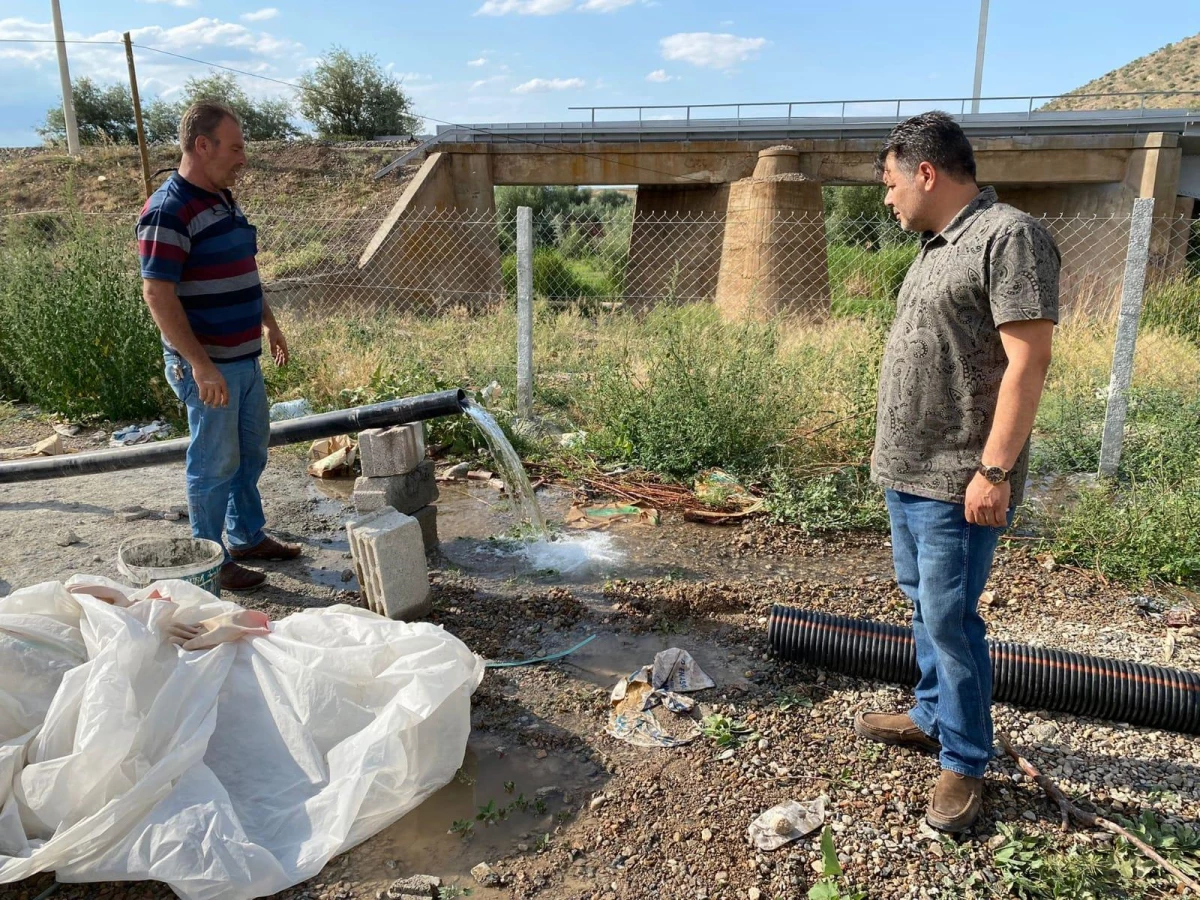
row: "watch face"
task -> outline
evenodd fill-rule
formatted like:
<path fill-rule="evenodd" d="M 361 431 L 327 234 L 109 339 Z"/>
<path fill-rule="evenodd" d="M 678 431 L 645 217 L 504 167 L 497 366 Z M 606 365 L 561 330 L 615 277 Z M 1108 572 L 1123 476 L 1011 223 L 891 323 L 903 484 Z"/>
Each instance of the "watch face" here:
<path fill-rule="evenodd" d="M 1006 476 L 1005 472 L 1002 468 L 995 466 L 984 467 L 984 475 L 991 483 L 996 484 L 1003 482 Z"/>

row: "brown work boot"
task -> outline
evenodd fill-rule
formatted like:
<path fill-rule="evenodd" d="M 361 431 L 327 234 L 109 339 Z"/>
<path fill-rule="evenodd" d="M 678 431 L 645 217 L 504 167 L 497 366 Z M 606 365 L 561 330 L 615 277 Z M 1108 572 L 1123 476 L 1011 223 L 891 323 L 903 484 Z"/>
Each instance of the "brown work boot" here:
<path fill-rule="evenodd" d="M 857 714 L 854 721 L 854 730 L 860 737 L 890 745 L 911 746 L 935 753 L 940 750 L 940 743 L 922 732 L 912 721 L 908 714 L 887 714 L 870 712 Z"/>
<path fill-rule="evenodd" d="M 978 816 L 982 803 L 983 779 L 961 775 L 949 770 L 942 770 L 941 775 L 934 789 L 926 810 L 926 822 L 932 827 L 945 832 L 960 832 L 969 828 Z"/>
<path fill-rule="evenodd" d="M 230 548 L 230 555 L 237 560 L 259 559 L 264 560 L 290 560 L 301 556 L 301 545 L 282 542 L 268 536 L 251 548 Z"/>
<path fill-rule="evenodd" d="M 267 576 L 263 573 L 243 567 L 232 561 L 224 563 L 219 573 L 219 581 L 222 591 L 239 592 L 250 591 L 261 587 Z"/>

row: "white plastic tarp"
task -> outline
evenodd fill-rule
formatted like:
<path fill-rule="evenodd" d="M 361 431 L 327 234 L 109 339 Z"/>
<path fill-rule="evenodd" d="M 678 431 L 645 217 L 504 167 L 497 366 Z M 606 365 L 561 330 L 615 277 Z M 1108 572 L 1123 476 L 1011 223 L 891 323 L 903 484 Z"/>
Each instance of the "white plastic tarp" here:
<path fill-rule="evenodd" d="M 358 608 L 342 605 L 298 612 L 270 625 L 270 633 L 191 652 L 167 642 L 164 629 L 172 621 L 189 625 L 240 609 L 182 581 L 166 581 L 137 592 L 98 578 L 78 576 L 65 584 L 48 582 L 0 598 L 0 884 L 52 869 L 60 882 L 159 879 L 184 898 L 235 900 L 272 894 L 316 875 L 330 858 L 383 829 L 449 781 L 463 761 L 470 725 L 470 696 L 481 680 L 484 662 L 438 625 L 395 622 Z M 129 600 L 124 607 L 66 589 L 81 582 L 118 588 Z M 148 598 L 156 587 L 171 600 Z"/>

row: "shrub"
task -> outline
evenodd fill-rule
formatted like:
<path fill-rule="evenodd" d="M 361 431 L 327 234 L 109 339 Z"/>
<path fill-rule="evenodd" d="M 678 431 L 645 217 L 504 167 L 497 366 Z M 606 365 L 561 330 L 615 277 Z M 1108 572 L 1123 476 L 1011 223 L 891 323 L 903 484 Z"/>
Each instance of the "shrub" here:
<path fill-rule="evenodd" d="M 1200 346 L 1200 274 L 1190 278 L 1177 278 L 1151 286 L 1146 290 L 1140 327 L 1156 327 L 1192 341 Z"/>
<path fill-rule="evenodd" d="M 125 236 L 89 228 L 83 220 L 67 218 L 54 228 L 61 233 L 55 244 L 36 239 L 37 231 L 25 226 L 8 230 L 0 263 L 0 357 L 3 361 L 5 391 L 68 417 L 102 416 L 111 419 L 137 418 L 161 413 L 169 391 L 163 378 L 160 337 L 142 299 L 136 259 Z"/>

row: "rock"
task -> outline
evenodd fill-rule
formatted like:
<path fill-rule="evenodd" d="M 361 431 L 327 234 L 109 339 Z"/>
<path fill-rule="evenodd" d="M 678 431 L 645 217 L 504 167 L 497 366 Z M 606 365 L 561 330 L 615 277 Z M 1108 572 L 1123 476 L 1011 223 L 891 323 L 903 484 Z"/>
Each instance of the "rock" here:
<path fill-rule="evenodd" d="M 80 542 L 80 539 L 74 531 L 68 529 L 57 533 L 55 537 L 55 541 L 58 546 L 66 547 Z"/>
<path fill-rule="evenodd" d="M 589 804 L 589 809 L 594 811 L 604 805 L 607 800 L 606 795 L 601 794 L 592 799 Z"/>
<path fill-rule="evenodd" d="M 491 868 L 486 862 L 482 862 L 471 868 L 471 874 L 479 885 L 486 887 L 493 887 L 500 885 L 500 878 Z"/>
<path fill-rule="evenodd" d="M 538 749 L 535 754 L 535 758 L 541 760 L 546 759 L 548 755 L 547 751 L 543 749 Z"/>
<path fill-rule="evenodd" d="M 761 896 L 761 891 L 756 887 L 752 887 L 748 889 L 747 894 L 748 900 L 760 900 Z"/>
<path fill-rule="evenodd" d="M 701 840 L 706 843 L 711 841 L 713 838 L 713 834 L 711 830 L 707 828 L 704 828 L 701 833 Z"/>
<path fill-rule="evenodd" d="M 386 894 L 387 898 L 420 897 L 435 898 L 441 885 L 441 879 L 435 876 L 425 875 L 414 875 L 395 881 L 387 890 Z"/>
<path fill-rule="evenodd" d="M 117 517 L 123 521 L 130 522 L 147 518 L 152 515 L 151 511 L 137 505 L 122 507 L 117 513 Z"/>
<path fill-rule="evenodd" d="M 1058 738 L 1060 732 L 1057 724 L 1053 722 L 1042 722 L 1035 725 L 1031 728 L 1031 732 L 1035 739 L 1040 743 L 1050 743 L 1054 741 Z"/>

